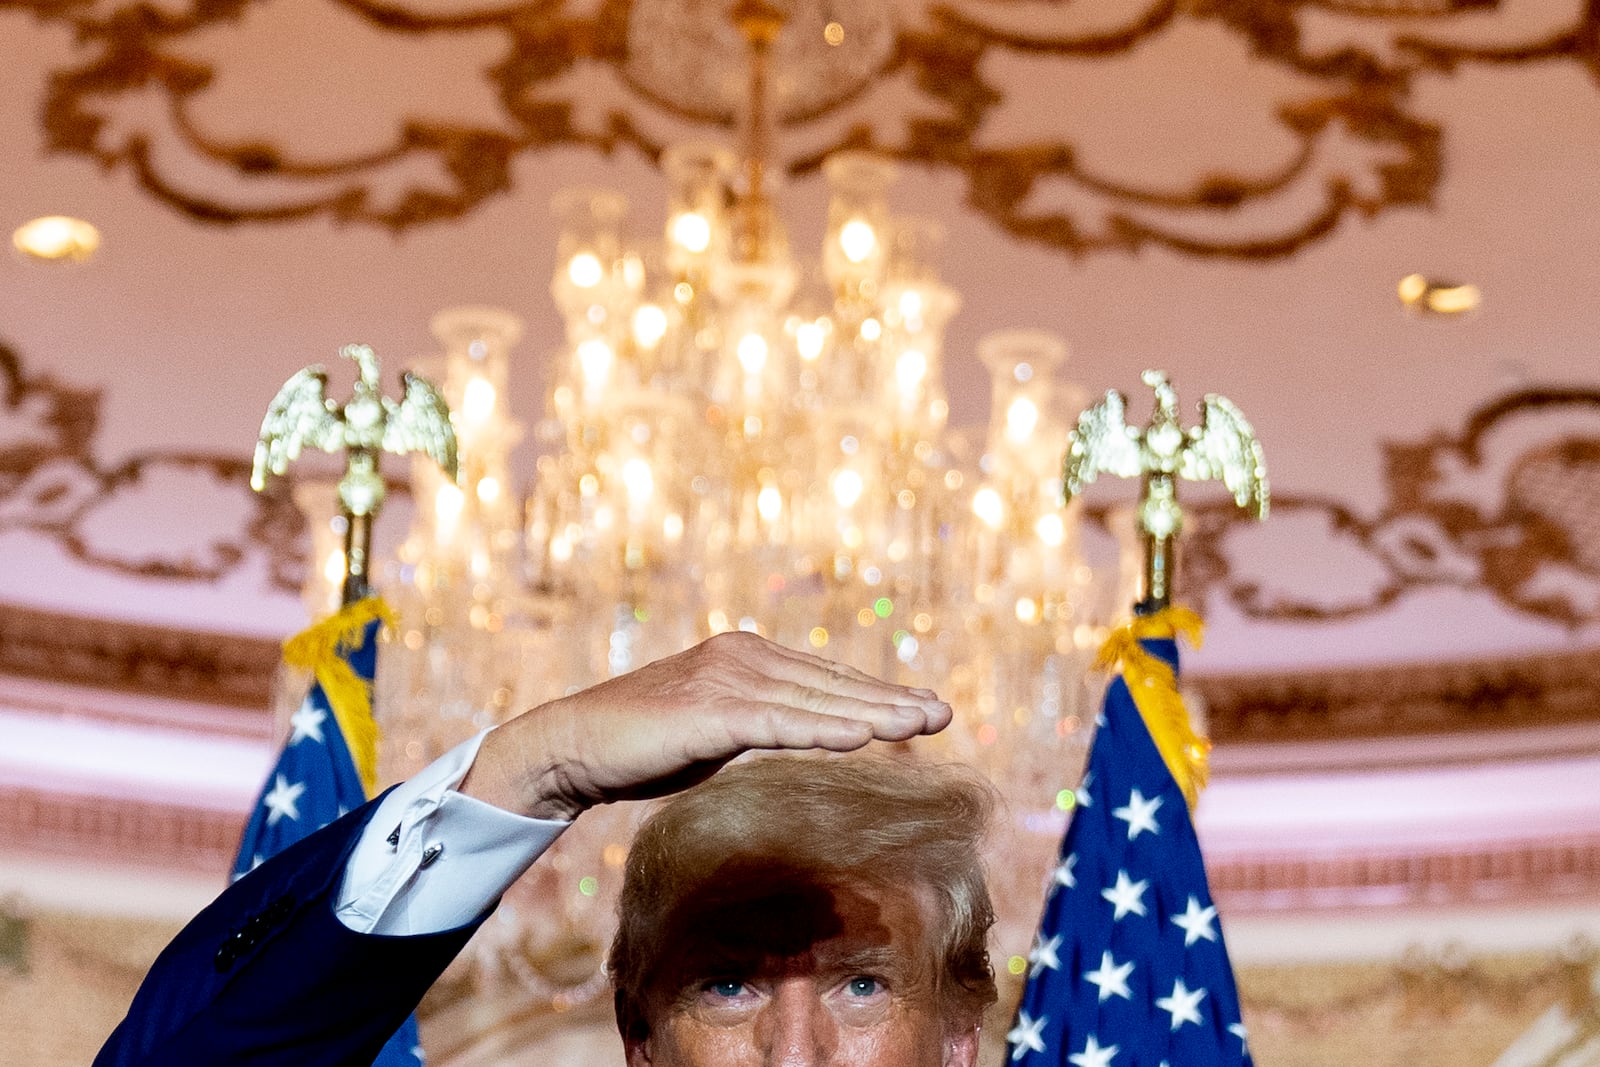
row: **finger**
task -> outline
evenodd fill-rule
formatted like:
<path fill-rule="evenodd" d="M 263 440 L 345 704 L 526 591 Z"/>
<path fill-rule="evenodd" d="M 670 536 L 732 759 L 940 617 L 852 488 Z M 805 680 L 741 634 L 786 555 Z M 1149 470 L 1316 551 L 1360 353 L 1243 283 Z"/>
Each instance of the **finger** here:
<path fill-rule="evenodd" d="M 868 721 L 809 711 L 778 703 L 758 703 L 750 706 L 747 714 L 732 717 L 728 725 L 730 740 L 741 749 L 780 749 L 789 750 L 822 749 L 841 752 L 858 749 L 872 740 L 903 740 L 915 735 L 916 729 L 908 727 L 912 716 L 904 716 L 899 727 L 886 723 L 880 726 Z"/>
<path fill-rule="evenodd" d="M 773 643 L 769 645 L 774 655 L 774 663 L 784 665 L 779 676 L 812 688 L 881 703 L 918 704 L 929 710 L 942 703 L 931 690 L 913 688 L 882 680 L 846 664 L 814 656 Z"/>
<path fill-rule="evenodd" d="M 878 737 L 898 740 L 937 730 L 943 726 L 942 714 L 948 710 L 942 705 L 931 707 L 918 703 L 887 702 L 814 689 L 796 683 L 785 686 L 777 702 L 808 712 L 862 721 L 871 725 Z"/>

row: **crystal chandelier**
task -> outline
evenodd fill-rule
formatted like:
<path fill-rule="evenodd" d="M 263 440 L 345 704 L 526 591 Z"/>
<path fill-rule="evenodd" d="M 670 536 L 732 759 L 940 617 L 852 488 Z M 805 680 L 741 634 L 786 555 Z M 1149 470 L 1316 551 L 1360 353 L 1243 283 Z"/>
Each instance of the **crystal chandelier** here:
<path fill-rule="evenodd" d="M 1035 330 L 991 334 L 978 347 L 992 378 L 992 421 L 986 436 L 949 432 L 942 374 L 942 330 L 961 303 L 934 268 L 938 226 L 888 211 L 893 164 L 857 153 L 833 157 L 823 165 L 831 197 L 820 267 L 795 260 L 770 189 L 767 59 L 782 22 L 768 9 L 744 3 L 740 26 L 750 47 L 749 105 L 741 161 L 716 146 L 682 145 L 662 154 L 670 198 L 661 245 L 629 243 L 626 200 L 615 193 L 568 189 L 552 205 L 562 225 L 551 291 L 566 323 L 531 491 L 513 486 L 509 456 L 524 434 L 504 403 L 518 319 L 490 308 L 452 308 L 432 322 L 444 355 L 420 370 L 442 383 L 458 427 L 462 476 L 452 484 L 424 463 L 412 471 L 413 528 L 379 580 L 402 620 L 379 669 L 384 778 L 406 777 L 465 736 L 527 708 L 675 652 L 724 629 L 741 628 L 940 693 L 958 712 L 949 731 L 916 744 L 920 755 L 965 760 L 983 769 L 1008 799 L 991 863 L 1001 965 L 1026 953 L 1053 854 L 1086 748 L 1095 689 L 1085 669 L 1126 582 L 1082 563 L 1074 511 L 1060 503 L 1060 465 L 1067 430 L 1083 398 L 1058 380 L 1066 345 Z M 600 967 L 636 807 L 624 805 L 589 812 L 512 891 L 453 973 L 482 1000 L 499 991 L 561 1010 L 591 1002 L 605 989 Z"/>

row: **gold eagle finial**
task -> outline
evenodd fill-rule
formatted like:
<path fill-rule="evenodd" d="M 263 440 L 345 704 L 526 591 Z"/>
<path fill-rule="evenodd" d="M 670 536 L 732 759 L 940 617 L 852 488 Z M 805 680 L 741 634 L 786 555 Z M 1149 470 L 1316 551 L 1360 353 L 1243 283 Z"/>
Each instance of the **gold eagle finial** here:
<path fill-rule="evenodd" d="M 406 371 L 402 377 L 404 392 L 398 403 L 380 393 L 378 358 L 370 346 L 345 345 L 339 355 L 356 362 L 358 375 L 351 398 L 341 405 L 326 396 L 327 374 L 321 365 L 304 368 L 285 382 L 269 406 L 256 447 L 251 479 L 252 489 L 262 491 L 269 476 L 281 476 L 305 448 L 346 453 L 346 470 L 337 487 L 341 506 L 350 522 L 347 532 L 345 600 L 364 594 L 370 522 L 383 503 L 385 491 L 378 463 L 379 453 L 421 452 L 434 459 L 452 480 L 457 476 L 457 445 L 448 407 L 440 391 L 430 382 Z"/>
<path fill-rule="evenodd" d="M 1208 393 L 1200 404 L 1201 422 L 1187 431 L 1179 421 L 1177 394 L 1162 371 L 1149 370 L 1141 378 L 1156 393 L 1151 422 L 1143 430 L 1126 422 L 1126 398 L 1116 390 L 1108 391 L 1104 399 L 1083 412 L 1070 436 L 1064 467 L 1064 493 L 1070 500 L 1102 473 L 1123 477 L 1141 477 L 1142 486 L 1137 518 L 1146 546 L 1144 605 L 1153 610 L 1170 603 L 1173 560 L 1172 542 L 1182 529 L 1183 513 L 1177 499 L 1176 479 L 1221 481 L 1241 508 L 1253 508 L 1257 518 L 1265 519 L 1270 498 L 1263 451 L 1248 421 L 1231 400 Z"/>

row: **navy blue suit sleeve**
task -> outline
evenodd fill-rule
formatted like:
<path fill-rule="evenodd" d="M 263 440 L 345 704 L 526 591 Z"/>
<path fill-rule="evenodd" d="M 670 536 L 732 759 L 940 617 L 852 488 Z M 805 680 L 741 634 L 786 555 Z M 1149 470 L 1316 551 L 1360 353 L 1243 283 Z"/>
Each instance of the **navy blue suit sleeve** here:
<path fill-rule="evenodd" d="M 333 911 L 345 864 L 377 806 L 379 797 L 277 855 L 235 883 L 190 922 L 156 960 L 123 1019 L 95 1060 L 95 1067 L 238 1064 L 254 1067 L 319 1067 L 323 1065 L 369 1065 L 436 978 L 466 944 L 478 922 L 444 933 L 398 937 L 356 933 L 343 925 Z"/>

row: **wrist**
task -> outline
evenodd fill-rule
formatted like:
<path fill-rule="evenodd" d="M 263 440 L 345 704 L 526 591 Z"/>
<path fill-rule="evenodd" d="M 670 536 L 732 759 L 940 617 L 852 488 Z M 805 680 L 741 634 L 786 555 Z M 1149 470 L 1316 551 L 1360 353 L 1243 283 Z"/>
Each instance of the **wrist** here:
<path fill-rule="evenodd" d="M 458 786 L 458 791 L 489 804 L 530 818 L 571 822 L 589 806 L 572 783 L 571 761 L 561 756 L 570 746 L 564 721 L 553 705 L 543 705 L 489 731 L 470 770 Z"/>

